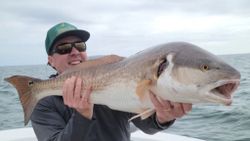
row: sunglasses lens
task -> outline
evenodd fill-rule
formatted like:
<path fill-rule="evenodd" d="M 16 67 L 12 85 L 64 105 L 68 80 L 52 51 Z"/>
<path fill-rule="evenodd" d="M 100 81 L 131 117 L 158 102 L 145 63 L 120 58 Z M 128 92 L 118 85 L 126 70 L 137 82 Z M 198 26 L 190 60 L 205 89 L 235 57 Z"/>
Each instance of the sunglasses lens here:
<path fill-rule="evenodd" d="M 86 44 L 83 42 L 78 42 L 80 43 L 76 43 L 74 44 L 76 49 L 80 52 L 82 52 L 86 51 Z"/>
<path fill-rule="evenodd" d="M 72 49 L 72 45 L 70 44 L 62 44 L 64 45 L 60 45 L 56 47 L 55 52 L 59 54 L 66 54 L 70 53 Z"/>
<path fill-rule="evenodd" d="M 62 45 L 58 45 L 53 51 L 53 53 L 57 53 L 62 55 L 66 54 L 71 53 L 73 47 L 79 51 L 79 52 L 83 52 L 86 51 L 86 44 L 83 42 L 77 42 L 75 43 L 67 43 Z"/>

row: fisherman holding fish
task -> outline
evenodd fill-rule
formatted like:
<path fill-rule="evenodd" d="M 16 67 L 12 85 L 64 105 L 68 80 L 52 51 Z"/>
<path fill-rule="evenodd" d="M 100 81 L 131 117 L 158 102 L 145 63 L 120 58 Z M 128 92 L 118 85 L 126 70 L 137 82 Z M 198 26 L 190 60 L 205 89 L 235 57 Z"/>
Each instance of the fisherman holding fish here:
<path fill-rule="evenodd" d="M 48 64 L 54 68 L 58 73 L 50 79 L 44 80 L 27 76 L 15 75 L 4 79 L 16 87 L 24 112 L 24 121 L 26 125 L 31 118 L 34 131 L 37 136 L 38 140 L 68 140 L 72 141 L 85 140 L 130 141 L 130 121 L 137 127 L 146 133 L 153 134 L 159 131 L 166 129 L 174 123 L 175 119 L 183 116 L 192 109 L 192 104 L 201 103 L 214 103 L 228 105 L 232 104 L 232 95 L 239 86 L 241 77 L 240 72 L 225 62 L 217 56 L 193 44 L 184 42 L 172 42 L 152 47 L 126 58 L 115 55 L 110 55 L 87 61 L 86 46 L 85 42 L 87 41 L 90 35 L 87 31 L 78 29 L 73 25 L 66 23 L 61 23 L 51 28 L 47 33 L 46 44 L 46 50 L 48 54 Z"/>
<path fill-rule="evenodd" d="M 109 141 L 130 141 L 130 127 L 129 120 L 136 114 L 113 110 L 103 105 L 93 105 L 90 101 L 92 86 L 87 86 L 86 90 L 81 88 L 85 87 L 81 77 L 72 76 L 63 83 L 62 94 L 64 96 L 52 96 L 46 97 L 39 101 L 35 107 L 31 117 L 32 126 L 39 141 L 102 141 L 100 140 Z M 52 76 L 51 80 L 61 74 L 66 70 L 87 60 L 86 43 L 90 35 L 87 31 L 79 29 L 68 23 L 59 23 L 51 28 L 47 33 L 46 42 L 46 51 L 48 55 L 48 64 L 56 70 L 58 74 Z M 156 98 L 154 94 L 150 93 L 150 98 L 155 108 L 156 113 L 143 120 L 137 118 L 132 120 L 133 124 L 145 133 L 152 134 L 166 129 L 173 124 L 176 118 L 180 118 L 189 112 L 192 108 L 192 104 L 177 103 Z M 123 58 L 120 58 L 113 61 L 118 61 Z"/>

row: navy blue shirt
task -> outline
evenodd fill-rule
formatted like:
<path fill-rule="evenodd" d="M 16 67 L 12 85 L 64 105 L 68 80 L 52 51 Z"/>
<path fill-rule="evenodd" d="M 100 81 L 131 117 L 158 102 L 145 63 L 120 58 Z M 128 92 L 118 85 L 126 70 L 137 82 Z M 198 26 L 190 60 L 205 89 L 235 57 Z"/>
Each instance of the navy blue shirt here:
<path fill-rule="evenodd" d="M 94 105 L 93 118 L 90 120 L 86 118 L 81 115 L 75 110 L 64 105 L 62 96 L 49 96 L 39 101 L 34 110 L 31 117 L 32 126 L 39 141 L 130 141 L 130 125 L 128 121 L 134 114 L 112 110 L 106 106 L 100 105 Z M 153 134 L 157 132 L 165 129 L 172 125 L 174 121 L 172 121 L 161 126 L 156 122 L 155 114 L 150 117 L 144 120 L 142 120 L 139 118 L 133 120 L 134 125 L 136 126 L 144 132 L 149 134 Z"/>

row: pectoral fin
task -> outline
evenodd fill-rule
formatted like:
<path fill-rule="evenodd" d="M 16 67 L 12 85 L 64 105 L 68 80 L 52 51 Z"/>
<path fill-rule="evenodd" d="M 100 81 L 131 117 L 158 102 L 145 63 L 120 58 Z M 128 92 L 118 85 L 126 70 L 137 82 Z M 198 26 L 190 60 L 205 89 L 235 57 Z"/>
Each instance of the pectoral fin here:
<path fill-rule="evenodd" d="M 143 120 L 149 117 L 155 113 L 155 109 L 147 109 L 141 113 L 136 115 L 129 119 L 129 121 L 133 121 L 132 120 L 137 118 L 140 117 L 141 117 L 142 121 Z"/>
<path fill-rule="evenodd" d="M 142 102 L 146 101 L 148 97 L 147 98 L 149 88 L 151 84 L 152 81 L 150 80 L 141 80 L 143 81 L 139 82 L 136 88 L 136 95 L 140 98 L 138 99 Z"/>

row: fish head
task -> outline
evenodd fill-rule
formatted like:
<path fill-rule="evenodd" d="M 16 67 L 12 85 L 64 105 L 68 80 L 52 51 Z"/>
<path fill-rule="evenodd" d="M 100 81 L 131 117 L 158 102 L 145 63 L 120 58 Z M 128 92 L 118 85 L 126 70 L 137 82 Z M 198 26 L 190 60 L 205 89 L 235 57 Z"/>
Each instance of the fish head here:
<path fill-rule="evenodd" d="M 198 47 L 191 44 L 177 44 L 173 50 L 166 52 L 161 59 L 163 61 L 158 61 L 159 63 L 157 75 L 158 77 L 156 85 L 154 91 L 158 96 L 164 99 L 169 100 L 176 102 L 189 103 L 218 103 L 226 105 L 230 105 L 232 102 L 232 95 L 239 85 L 241 76 L 239 72 L 231 66 L 226 63 L 217 56 L 210 53 Z"/>

